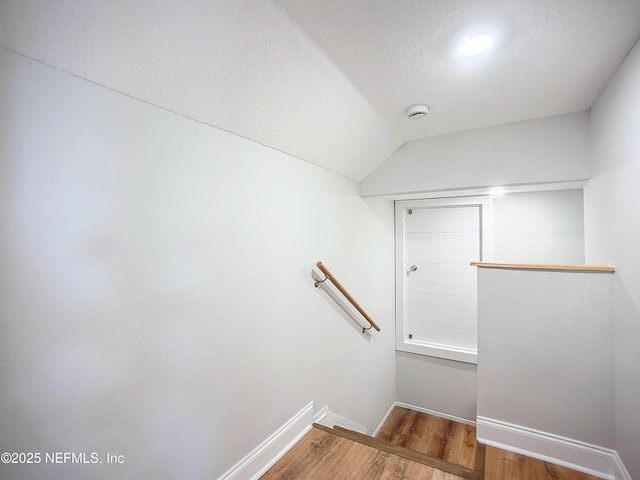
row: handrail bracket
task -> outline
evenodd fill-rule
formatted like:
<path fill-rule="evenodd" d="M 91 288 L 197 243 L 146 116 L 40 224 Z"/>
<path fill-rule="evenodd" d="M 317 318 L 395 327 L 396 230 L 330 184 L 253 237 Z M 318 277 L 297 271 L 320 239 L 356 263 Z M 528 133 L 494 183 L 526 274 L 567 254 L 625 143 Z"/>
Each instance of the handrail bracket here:
<path fill-rule="evenodd" d="M 380 332 L 380 328 L 354 299 L 324 265 L 320 260 L 315 264 L 318 268 L 326 277 L 322 280 L 316 280 L 314 285 L 317 289 L 320 283 L 323 283 L 329 279 L 333 284 L 354 307 L 367 321 L 371 325 L 367 328 L 363 326 L 363 334 L 372 328 Z"/>
<path fill-rule="evenodd" d="M 314 286 L 317 288 L 318 288 L 320 283 L 322 283 L 326 282 L 329 278 L 329 277 L 325 275 L 325 278 L 322 280 L 317 280 L 314 282 Z"/>

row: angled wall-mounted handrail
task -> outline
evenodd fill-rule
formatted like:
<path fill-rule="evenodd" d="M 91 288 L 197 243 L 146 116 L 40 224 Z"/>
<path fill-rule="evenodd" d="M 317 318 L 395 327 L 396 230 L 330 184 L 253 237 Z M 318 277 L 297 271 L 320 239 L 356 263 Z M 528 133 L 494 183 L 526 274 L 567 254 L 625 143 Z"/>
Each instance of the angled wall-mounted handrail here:
<path fill-rule="evenodd" d="M 368 328 L 363 330 L 367 330 L 373 327 L 376 331 L 380 331 L 380 327 L 376 323 L 347 291 L 342 285 L 324 265 L 320 260 L 315 264 L 321 272 L 325 275 L 325 279 L 316 281 L 315 284 L 316 288 L 321 283 L 329 279 L 334 285 L 367 321 L 371 326 Z"/>

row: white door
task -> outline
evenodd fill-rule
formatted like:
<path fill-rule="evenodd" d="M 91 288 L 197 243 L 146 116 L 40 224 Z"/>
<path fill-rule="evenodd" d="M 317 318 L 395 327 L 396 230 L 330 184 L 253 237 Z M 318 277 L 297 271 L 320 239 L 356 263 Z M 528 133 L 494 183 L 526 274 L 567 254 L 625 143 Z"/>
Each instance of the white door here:
<path fill-rule="evenodd" d="M 483 237 L 490 200 L 483 198 L 479 201 L 475 199 L 454 200 L 448 199 L 424 201 L 401 202 L 402 241 L 398 242 L 400 250 L 397 275 L 402 280 L 398 283 L 402 290 L 398 297 L 402 307 L 398 309 L 399 321 L 399 349 L 464 361 L 475 362 L 477 354 L 477 299 L 476 268 L 470 266 L 470 262 L 483 260 Z"/>

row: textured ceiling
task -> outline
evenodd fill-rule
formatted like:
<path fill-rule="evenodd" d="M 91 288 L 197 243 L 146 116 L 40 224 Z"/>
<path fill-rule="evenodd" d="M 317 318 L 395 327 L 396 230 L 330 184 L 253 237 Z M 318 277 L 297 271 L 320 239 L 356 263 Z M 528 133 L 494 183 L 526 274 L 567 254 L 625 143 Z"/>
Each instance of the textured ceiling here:
<path fill-rule="evenodd" d="M 640 35 L 640 0 L 336 0 L 0 0 L 0 45 L 88 80 L 278 149 L 360 182 L 403 142 L 444 133 L 588 109 Z M 493 32 L 497 47 L 479 57 L 463 58 L 454 49 L 460 37 L 475 31 Z M 423 120 L 408 120 L 402 111 L 412 103 L 429 103 L 431 114 Z"/>

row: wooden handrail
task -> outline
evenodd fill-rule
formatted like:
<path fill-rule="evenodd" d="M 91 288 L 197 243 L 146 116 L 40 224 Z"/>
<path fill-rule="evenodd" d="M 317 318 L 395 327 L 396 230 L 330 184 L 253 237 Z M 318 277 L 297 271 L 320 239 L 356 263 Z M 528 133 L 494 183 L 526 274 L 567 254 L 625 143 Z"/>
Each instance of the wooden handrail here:
<path fill-rule="evenodd" d="M 333 275 L 321 261 L 317 261 L 316 265 L 321 272 L 326 276 L 343 295 L 369 323 L 376 331 L 380 331 L 380 327 L 376 323 L 364 310 L 357 302 L 347 291 L 342 285 Z"/>
<path fill-rule="evenodd" d="M 594 265 L 560 264 L 526 263 L 502 263 L 480 262 L 470 262 L 470 265 L 482 268 L 493 268 L 519 270 L 537 270 L 560 271 L 571 271 L 594 272 L 615 273 L 615 267 L 608 265 Z"/>

